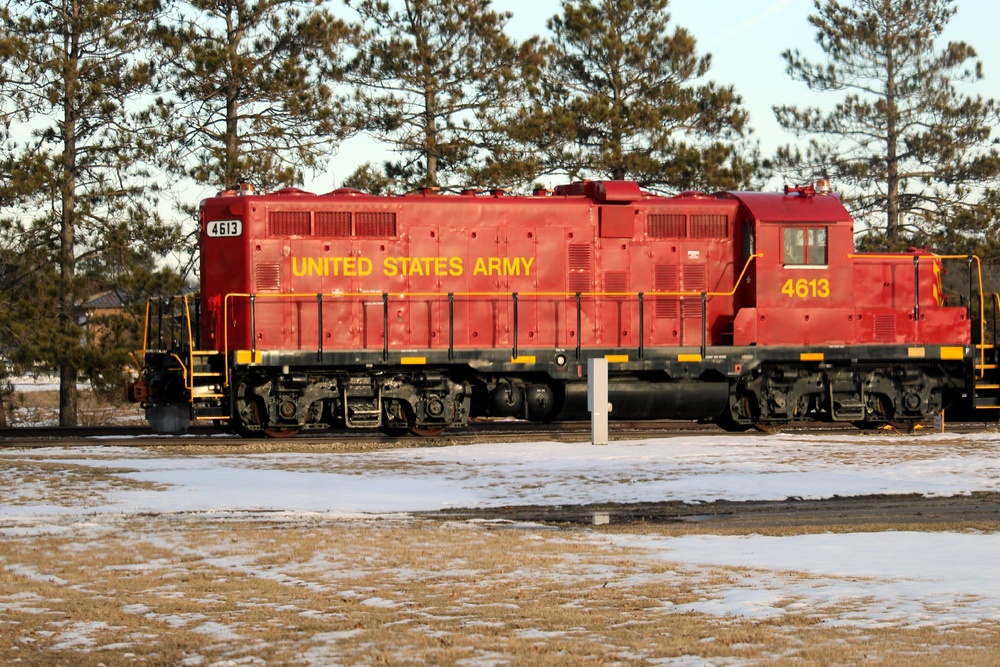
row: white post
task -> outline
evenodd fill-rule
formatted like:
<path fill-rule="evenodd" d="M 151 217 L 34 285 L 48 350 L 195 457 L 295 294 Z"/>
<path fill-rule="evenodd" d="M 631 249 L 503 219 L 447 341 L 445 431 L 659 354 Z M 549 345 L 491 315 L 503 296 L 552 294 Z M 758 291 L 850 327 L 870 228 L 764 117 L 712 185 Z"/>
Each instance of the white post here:
<path fill-rule="evenodd" d="M 592 445 L 607 445 L 609 440 L 608 435 L 608 420 L 611 407 L 608 401 L 608 361 L 603 358 L 590 358 L 588 362 L 588 409 L 591 413 L 592 421 Z"/>

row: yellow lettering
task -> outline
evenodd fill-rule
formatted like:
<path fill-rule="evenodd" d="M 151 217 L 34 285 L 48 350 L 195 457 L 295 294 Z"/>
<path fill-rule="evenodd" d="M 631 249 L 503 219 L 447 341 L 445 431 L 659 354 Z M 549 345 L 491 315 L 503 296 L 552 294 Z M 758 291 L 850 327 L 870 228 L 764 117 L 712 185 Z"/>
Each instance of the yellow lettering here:
<path fill-rule="evenodd" d="M 392 277 L 398 275 L 399 271 L 396 258 L 390 257 L 385 257 L 383 263 L 383 271 L 385 276 Z"/>
<path fill-rule="evenodd" d="M 309 275 L 324 275 L 323 266 L 318 258 L 310 257 L 312 258 L 306 258 L 305 262 L 306 274 Z"/>
<path fill-rule="evenodd" d="M 461 276 L 464 272 L 463 261 L 461 257 L 451 257 L 449 263 L 450 267 L 449 274 L 452 276 Z"/>
<path fill-rule="evenodd" d="M 530 276 L 534 258 L 516 257 L 480 257 L 476 259 L 473 275 Z M 460 258 L 452 258 L 457 261 L 461 264 Z M 454 273 L 451 275 L 461 275 L 461 273 Z"/>
<path fill-rule="evenodd" d="M 780 292 L 788 297 L 807 298 L 828 298 L 832 292 L 828 278 L 807 280 L 803 278 L 798 280 L 788 279 L 783 285 Z"/>
<path fill-rule="evenodd" d="M 341 276 L 354 277 L 371 275 L 373 271 L 373 263 L 371 259 L 366 257 L 292 257 L 291 263 L 293 275 L 297 277 L 316 276 Z M 384 258 L 384 271 L 386 276 L 393 276 L 399 273 L 398 259 L 394 258 Z"/>

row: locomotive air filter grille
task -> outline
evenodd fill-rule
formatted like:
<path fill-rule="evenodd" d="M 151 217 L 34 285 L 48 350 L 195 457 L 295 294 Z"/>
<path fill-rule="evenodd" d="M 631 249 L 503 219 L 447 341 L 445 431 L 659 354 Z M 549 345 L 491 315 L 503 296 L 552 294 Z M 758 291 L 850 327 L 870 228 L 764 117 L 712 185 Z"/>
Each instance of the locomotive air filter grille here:
<path fill-rule="evenodd" d="M 259 263 L 254 268 L 254 292 L 271 291 L 280 291 L 281 282 L 280 277 L 281 273 L 279 264 L 269 263 Z"/>
<path fill-rule="evenodd" d="M 728 219 L 726 215 L 692 215 L 689 224 L 689 236 L 692 238 L 728 238 Z"/>
<path fill-rule="evenodd" d="M 656 265 L 654 269 L 654 291 L 663 292 L 679 291 L 678 265 Z M 676 319 L 678 315 L 678 306 L 679 302 L 677 297 L 655 297 L 655 317 L 659 319 Z"/>
<path fill-rule="evenodd" d="M 592 290 L 592 266 L 593 258 L 591 245 L 581 244 L 569 244 L 568 249 L 568 258 L 567 265 L 569 272 L 567 283 L 567 289 L 571 292 L 586 292 Z"/>
<path fill-rule="evenodd" d="M 268 218 L 268 235 L 281 237 L 294 236 L 309 236 L 311 233 L 311 214 L 307 211 L 270 211 Z"/>
<path fill-rule="evenodd" d="M 685 234 L 686 215 L 682 214 L 650 214 L 648 217 L 648 236 L 655 238 L 683 238 Z"/>
<path fill-rule="evenodd" d="M 355 230 L 355 236 L 382 237 L 392 237 L 396 236 L 396 213 L 392 212 L 358 212 L 354 214 Z"/>
<path fill-rule="evenodd" d="M 873 318 L 873 339 L 877 342 L 894 342 L 896 339 L 896 319 L 895 315 L 889 314 L 875 314 Z"/>
<path fill-rule="evenodd" d="M 683 283 L 682 288 L 684 292 L 700 292 L 707 291 L 707 265 L 684 265 L 683 270 L 682 279 Z M 693 296 L 689 296 L 684 298 L 682 309 L 682 317 L 687 318 L 701 318 L 701 298 Z"/>
<path fill-rule="evenodd" d="M 607 292 L 628 292 L 628 274 L 624 271 L 609 271 L 605 273 L 605 285 L 604 290 Z"/>
<path fill-rule="evenodd" d="M 318 237 L 351 237 L 351 212 L 342 211 L 317 211 L 315 214 L 315 228 L 314 235 Z"/>

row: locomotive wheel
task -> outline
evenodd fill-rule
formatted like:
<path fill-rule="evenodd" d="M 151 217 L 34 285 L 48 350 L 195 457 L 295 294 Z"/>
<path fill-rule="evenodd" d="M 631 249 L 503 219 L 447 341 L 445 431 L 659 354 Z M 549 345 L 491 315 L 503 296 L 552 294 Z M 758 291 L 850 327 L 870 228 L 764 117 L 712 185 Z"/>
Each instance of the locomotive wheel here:
<path fill-rule="evenodd" d="M 716 424 L 727 432 L 738 433 L 745 432 L 754 426 L 749 423 L 741 423 L 734 417 L 731 406 L 721 412 L 714 420 Z M 743 398 L 743 404 L 744 412 L 748 415 L 753 415 L 750 403 L 749 398 Z"/>
<path fill-rule="evenodd" d="M 264 428 L 262 432 L 268 437 L 278 439 L 286 439 L 295 436 L 299 430 L 298 428 Z M 253 411 L 254 417 L 257 423 L 263 426 L 264 422 L 261 416 L 261 404 L 259 400 L 255 400 L 253 404 Z"/>
<path fill-rule="evenodd" d="M 441 435 L 445 431 L 445 427 L 414 427 L 410 429 L 413 434 L 422 437 L 436 437 Z"/>
<path fill-rule="evenodd" d="M 277 439 L 285 439 L 293 437 L 300 431 L 297 429 L 265 429 L 263 432 L 269 437 Z"/>
<path fill-rule="evenodd" d="M 894 419 L 889 422 L 890 426 L 900 432 L 905 433 L 911 433 L 915 431 L 917 426 L 921 420 L 917 419 Z"/>
<path fill-rule="evenodd" d="M 874 422 L 863 420 L 851 422 L 853 426 L 863 431 L 868 431 L 875 430 L 881 428 L 885 425 L 885 422 Z"/>
<path fill-rule="evenodd" d="M 786 422 L 755 422 L 752 427 L 763 434 L 778 434 L 782 432 Z"/>
<path fill-rule="evenodd" d="M 735 433 L 741 433 L 746 431 L 753 427 L 751 424 L 743 424 L 736 421 L 729 409 L 727 409 L 714 420 L 717 426 L 728 432 Z"/>

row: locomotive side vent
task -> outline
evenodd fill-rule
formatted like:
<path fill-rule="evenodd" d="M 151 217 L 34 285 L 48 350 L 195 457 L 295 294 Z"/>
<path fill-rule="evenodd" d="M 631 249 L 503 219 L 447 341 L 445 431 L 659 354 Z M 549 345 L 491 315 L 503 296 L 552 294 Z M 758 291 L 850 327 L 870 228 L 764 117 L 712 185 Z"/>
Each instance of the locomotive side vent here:
<path fill-rule="evenodd" d="M 624 271 L 607 271 L 604 280 L 605 284 L 604 288 L 606 292 L 628 292 L 628 274 Z"/>
<path fill-rule="evenodd" d="M 396 236 L 396 213 L 392 212 L 356 212 L 354 216 L 355 227 L 354 232 L 355 236 L 380 237 L 392 237 Z"/>
<path fill-rule="evenodd" d="M 648 236 L 652 238 L 681 238 L 685 237 L 686 219 L 687 215 L 681 214 L 648 214 Z"/>
<path fill-rule="evenodd" d="M 584 244 L 569 244 L 568 249 L 568 259 L 567 264 L 569 273 L 567 281 L 567 289 L 571 292 L 586 292 L 591 291 L 593 282 L 592 273 L 592 265 L 593 259 L 592 246 Z"/>
<path fill-rule="evenodd" d="M 682 279 L 683 283 L 682 289 L 686 292 L 700 292 L 707 291 L 707 265 L 685 265 L 683 269 Z M 690 296 L 684 298 L 682 309 L 682 318 L 701 318 L 701 301 L 700 297 Z"/>
<path fill-rule="evenodd" d="M 315 214 L 315 226 L 314 235 L 318 237 L 351 237 L 351 212 L 345 212 L 317 211 Z"/>
<path fill-rule="evenodd" d="M 654 291 L 663 292 L 679 291 L 678 270 L 677 265 L 656 265 L 654 269 Z M 678 307 L 679 301 L 677 297 L 655 297 L 655 318 L 660 319 L 676 319 L 678 315 Z"/>
<path fill-rule="evenodd" d="M 896 339 L 896 316 L 891 314 L 875 314 L 873 318 L 873 339 L 877 342 L 894 342 Z"/>
<path fill-rule="evenodd" d="M 726 215 L 692 215 L 690 219 L 689 233 L 689 237 L 694 238 L 728 238 L 728 219 Z"/>
<path fill-rule="evenodd" d="M 260 263 L 254 266 L 254 292 L 271 291 L 280 291 L 281 283 L 281 274 L 280 265 L 275 263 Z"/>
<path fill-rule="evenodd" d="M 267 232 L 269 236 L 285 237 L 290 236 L 309 236 L 311 232 L 311 214 L 307 211 L 269 211 Z"/>

